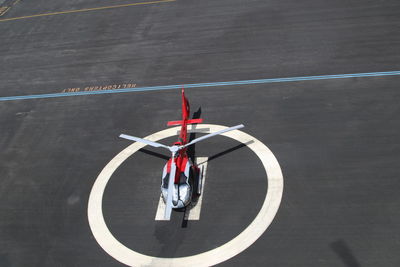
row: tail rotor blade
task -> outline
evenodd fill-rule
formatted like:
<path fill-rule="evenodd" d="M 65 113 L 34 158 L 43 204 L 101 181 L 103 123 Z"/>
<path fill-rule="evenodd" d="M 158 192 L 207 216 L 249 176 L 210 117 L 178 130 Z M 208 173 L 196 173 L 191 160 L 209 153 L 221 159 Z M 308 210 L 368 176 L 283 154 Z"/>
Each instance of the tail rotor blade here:
<path fill-rule="evenodd" d="M 129 140 L 130 140 L 143 143 L 154 147 L 162 147 L 168 149 L 169 149 L 169 147 L 165 145 L 159 143 L 144 139 L 128 135 L 124 134 L 120 134 L 120 136 L 118 137 L 123 138 Z"/>
<path fill-rule="evenodd" d="M 174 183 L 176 170 L 176 166 L 174 157 L 172 157 L 171 162 L 171 166 L 169 179 L 168 188 L 167 198 L 165 211 L 164 215 L 164 219 L 166 220 L 170 220 L 171 215 L 172 211 L 172 199 L 174 191 Z"/>
<path fill-rule="evenodd" d="M 180 148 L 181 149 L 188 146 L 192 145 L 198 142 L 214 136 L 219 135 L 223 133 L 238 129 L 242 128 L 245 126 L 242 124 L 235 126 L 225 129 L 212 133 L 206 135 L 195 139 L 188 143 L 178 148 Z"/>

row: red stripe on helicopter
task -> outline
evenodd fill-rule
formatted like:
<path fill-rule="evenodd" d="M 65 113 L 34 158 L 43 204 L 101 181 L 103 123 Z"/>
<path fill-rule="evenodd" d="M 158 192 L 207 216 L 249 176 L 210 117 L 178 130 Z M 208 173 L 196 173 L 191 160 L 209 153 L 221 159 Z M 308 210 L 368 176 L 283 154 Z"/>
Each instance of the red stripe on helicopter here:
<path fill-rule="evenodd" d="M 172 158 L 170 158 L 167 163 L 167 172 L 168 176 L 171 170 L 171 168 Z"/>
<path fill-rule="evenodd" d="M 188 158 L 186 157 L 182 158 L 180 157 L 175 159 L 176 160 L 175 165 L 176 163 L 176 171 L 174 181 L 174 183 L 179 183 L 180 173 L 184 173 L 186 166 L 188 163 Z M 167 163 L 167 174 L 170 175 L 171 169 L 172 159 L 170 159 Z"/>
<path fill-rule="evenodd" d="M 184 173 L 186 166 L 188 162 L 188 158 L 186 157 L 181 157 L 177 158 L 177 167 L 178 167 L 177 171 L 175 175 L 175 182 L 176 184 L 179 183 L 180 174 L 183 173 Z"/>

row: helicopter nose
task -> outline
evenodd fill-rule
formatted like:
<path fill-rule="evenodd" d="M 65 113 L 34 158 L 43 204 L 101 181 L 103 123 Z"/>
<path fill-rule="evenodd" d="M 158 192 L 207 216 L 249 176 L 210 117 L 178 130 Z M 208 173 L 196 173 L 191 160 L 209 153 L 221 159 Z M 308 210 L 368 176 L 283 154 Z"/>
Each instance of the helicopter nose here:
<path fill-rule="evenodd" d="M 179 199 L 178 203 L 177 207 L 178 206 L 177 208 L 184 208 L 185 206 L 184 202 L 183 201 Z"/>

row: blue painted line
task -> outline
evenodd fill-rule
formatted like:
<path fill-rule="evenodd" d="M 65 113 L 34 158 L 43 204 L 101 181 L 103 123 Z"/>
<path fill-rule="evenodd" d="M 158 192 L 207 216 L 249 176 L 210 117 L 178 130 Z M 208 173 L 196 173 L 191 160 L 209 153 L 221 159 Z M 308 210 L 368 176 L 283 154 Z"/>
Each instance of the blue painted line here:
<path fill-rule="evenodd" d="M 16 96 L 0 97 L 0 101 L 8 101 L 19 100 L 34 99 L 55 98 L 59 97 L 91 95 L 110 94 L 136 92 L 178 89 L 183 87 L 188 88 L 215 87 L 219 86 L 259 84 L 304 81 L 336 79 L 351 78 L 370 77 L 393 76 L 400 76 L 400 71 L 392 71 L 388 72 L 375 72 L 367 73 L 345 74 L 332 75 L 310 76 L 299 77 L 277 78 L 238 81 L 220 82 L 202 83 L 178 85 L 156 86 L 146 87 L 130 88 L 118 89 L 95 91 L 86 91 L 62 93 L 41 94 Z"/>

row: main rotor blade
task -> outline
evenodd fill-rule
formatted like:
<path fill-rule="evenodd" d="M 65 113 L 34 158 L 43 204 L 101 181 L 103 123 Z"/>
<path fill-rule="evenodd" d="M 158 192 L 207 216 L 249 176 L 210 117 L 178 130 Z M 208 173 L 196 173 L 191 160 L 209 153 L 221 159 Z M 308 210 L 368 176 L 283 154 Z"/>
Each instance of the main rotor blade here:
<path fill-rule="evenodd" d="M 188 143 L 184 145 L 179 147 L 181 149 L 188 146 L 192 145 L 198 142 L 214 136 L 219 135 L 226 132 L 242 128 L 245 126 L 242 124 L 235 126 L 225 129 L 212 133 L 206 135 L 195 139 Z"/>
<path fill-rule="evenodd" d="M 166 202 L 166 206 L 164 214 L 164 219 L 166 220 L 170 220 L 171 215 L 172 211 L 172 200 L 174 188 L 174 183 L 176 171 L 176 166 L 174 157 L 172 157 L 171 160 L 171 166 L 169 179 L 168 188 L 167 198 Z"/>
<path fill-rule="evenodd" d="M 165 145 L 159 143 L 144 139 L 128 135 L 124 134 L 120 134 L 120 136 L 118 137 L 122 138 L 139 142 L 155 147 L 162 147 L 168 149 L 169 149 L 169 147 Z"/>

